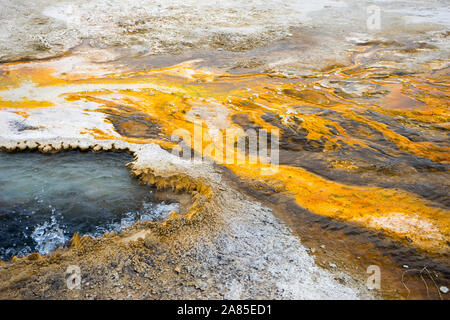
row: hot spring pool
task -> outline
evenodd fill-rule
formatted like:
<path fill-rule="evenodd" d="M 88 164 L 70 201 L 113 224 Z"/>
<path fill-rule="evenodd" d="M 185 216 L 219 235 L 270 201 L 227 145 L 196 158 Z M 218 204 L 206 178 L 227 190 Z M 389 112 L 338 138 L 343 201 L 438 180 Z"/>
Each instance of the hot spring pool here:
<path fill-rule="evenodd" d="M 8 260 L 15 256 L 23 256 L 35 252 L 46 254 L 67 242 L 76 233 L 98 237 L 109 231 L 119 232 L 137 221 L 153 221 L 165 219 L 173 211 L 179 211 L 179 204 L 157 201 L 153 189 L 147 186 L 143 186 L 130 176 L 125 164 L 132 161 L 132 156 L 125 153 L 86 153 L 74 151 L 51 154 L 45 154 L 34 152 L 10 153 L 0 152 L 0 259 Z"/>

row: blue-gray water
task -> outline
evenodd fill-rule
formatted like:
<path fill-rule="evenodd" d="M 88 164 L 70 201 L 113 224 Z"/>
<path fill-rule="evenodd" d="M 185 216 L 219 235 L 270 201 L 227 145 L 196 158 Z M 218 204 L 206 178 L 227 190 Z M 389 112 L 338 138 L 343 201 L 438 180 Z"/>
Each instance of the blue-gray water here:
<path fill-rule="evenodd" d="M 125 164 L 132 161 L 132 156 L 124 153 L 86 153 L 71 151 L 54 154 L 43 154 L 35 152 L 11 153 L 0 152 L 0 259 L 7 260 L 14 256 L 23 256 L 35 251 L 45 254 L 66 243 L 76 232 L 97 237 L 112 230 L 118 232 L 137 221 L 165 219 L 172 210 L 178 211 L 178 203 L 157 202 L 150 187 L 139 185 L 135 179 L 131 178 Z"/>

